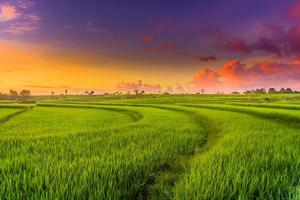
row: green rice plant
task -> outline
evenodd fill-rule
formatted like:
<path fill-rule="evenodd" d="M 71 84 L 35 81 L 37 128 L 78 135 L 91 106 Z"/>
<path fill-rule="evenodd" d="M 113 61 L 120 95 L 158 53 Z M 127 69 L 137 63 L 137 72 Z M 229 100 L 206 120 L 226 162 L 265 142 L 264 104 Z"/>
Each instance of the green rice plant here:
<path fill-rule="evenodd" d="M 70 96 L 59 99 L 44 100 L 47 97 L 36 97 L 39 102 L 35 105 L 28 105 L 4 103 L 0 105 L 0 199 L 295 199 L 299 198 L 300 174 L 300 143 L 299 139 L 300 117 L 298 103 L 299 95 L 294 94 L 288 95 L 275 94 L 277 95 L 145 95 L 137 97 L 133 95 L 117 96 L 108 95 L 100 96 Z"/>
<path fill-rule="evenodd" d="M 245 114 L 200 108 L 196 111 L 205 118 L 210 120 L 213 125 L 219 127 L 221 138 L 217 144 L 210 150 L 203 154 L 201 154 L 191 161 L 191 169 L 174 188 L 175 199 L 291 199 L 296 197 L 296 192 L 299 187 L 300 181 L 300 143 L 299 130 Z"/>
<path fill-rule="evenodd" d="M 143 188 L 147 186 L 149 180 L 167 164 L 179 155 L 193 153 L 196 145 L 203 140 L 203 130 L 192 119 L 185 115 L 174 111 L 151 108 L 137 107 L 129 109 L 140 113 L 144 117 L 136 122 L 126 114 L 110 110 L 54 107 L 37 107 L 1 125 L 0 154 L 0 199 L 131 199 L 143 194 Z M 118 109 L 117 105 L 106 109 Z M 128 109 L 123 106 L 120 110 Z"/>

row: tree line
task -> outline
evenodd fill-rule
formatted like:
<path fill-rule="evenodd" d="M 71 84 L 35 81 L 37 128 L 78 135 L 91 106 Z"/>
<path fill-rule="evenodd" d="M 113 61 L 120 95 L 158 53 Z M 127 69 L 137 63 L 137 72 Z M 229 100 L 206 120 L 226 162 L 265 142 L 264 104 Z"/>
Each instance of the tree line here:
<path fill-rule="evenodd" d="M 11 88 L 7 94 L 3 93 L 0 92 L 0 99 L 5 100 L 9 100 L 24 101 L 28 100 L 29 96 L 30 98 L 31 92 L 30 90 L 22 90 L 18 92 L 19 91 L 13 90 Z"/>
<path fill-rule="evenodd" d="M 276 90 L 275 88 L 264 89 L 266 88 L 257 88 L 259 89 L 247 90 L 242 93 L 247 94 L 287 94 L 300 93 L 299 91 L 293 90 L 290 88 L 281 88 L 280 90 Z M 241 94 L 238 92 L 232 92 L 232 94 Z"/>

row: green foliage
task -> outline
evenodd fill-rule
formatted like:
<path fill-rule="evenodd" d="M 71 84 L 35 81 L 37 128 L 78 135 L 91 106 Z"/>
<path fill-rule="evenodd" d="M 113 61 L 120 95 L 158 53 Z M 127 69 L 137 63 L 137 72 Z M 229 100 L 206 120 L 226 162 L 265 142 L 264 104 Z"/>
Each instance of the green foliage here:
<path fill-rule="evenodd" d="M 129 95 L 81 96 L 66 96 L 62 98 L 30 97 L 40 102 L 36 104 L 14 104 L 8 101 L 0 101 L 0 199 L 181 199 L 299 199 L 300 177 L 300 96 L 295 94 L 207 95 Z"/>

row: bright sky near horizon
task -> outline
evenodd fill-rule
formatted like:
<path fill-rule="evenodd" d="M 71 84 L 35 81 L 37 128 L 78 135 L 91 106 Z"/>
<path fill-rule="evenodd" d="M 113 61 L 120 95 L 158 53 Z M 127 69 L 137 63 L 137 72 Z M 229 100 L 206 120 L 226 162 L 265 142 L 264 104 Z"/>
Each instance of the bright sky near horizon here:
<path fill-rule="evenodd" d="M 125 91 L 143 88 L 147 92 L 167 91 L 172 92 L 198 92 L 203 88 L 208 92 L 242 90 L 263 87 L 289 87 L 300 90 L 300 0 L 192 0 L 182 1 L 178 0 L 168 1 L 155 0 L 151 1 L 129 0 L 75 0 L 71 1 L 61 0 L 0 0 L 0 92 L 6 92 L 10 89 L 29 89 L 35 94 L 49 94 L 53 91 L 61 94 L 66 88 L 72 93 L 81 93 L 86 90 L 94 90 L 98 92 L 111 91 Z"/>

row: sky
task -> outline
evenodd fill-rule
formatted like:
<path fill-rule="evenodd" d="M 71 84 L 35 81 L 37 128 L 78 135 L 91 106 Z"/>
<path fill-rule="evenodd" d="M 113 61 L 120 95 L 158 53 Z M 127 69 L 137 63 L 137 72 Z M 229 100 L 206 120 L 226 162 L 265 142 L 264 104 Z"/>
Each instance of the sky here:
<path fill-rule="evenodd" d="M 30 89 L 33 94 L 50 94 L 53 90 L 57 95 L 67 89 L 70 93 L 77 94 L 92 90 L 98 93 L 118 91 L 125 92 L 137 89 L 152 93 L 162 92 L 179 93 L 193 93 L 203 90 L 208 93 L 240 91 L 257 88 L 273 88 L 289 87 L 300 90 L 300 0 L 198 0 L 174 1 L 105 0 L 0 0 L 0 92 L 6 92 L 10 89 Z"/>

